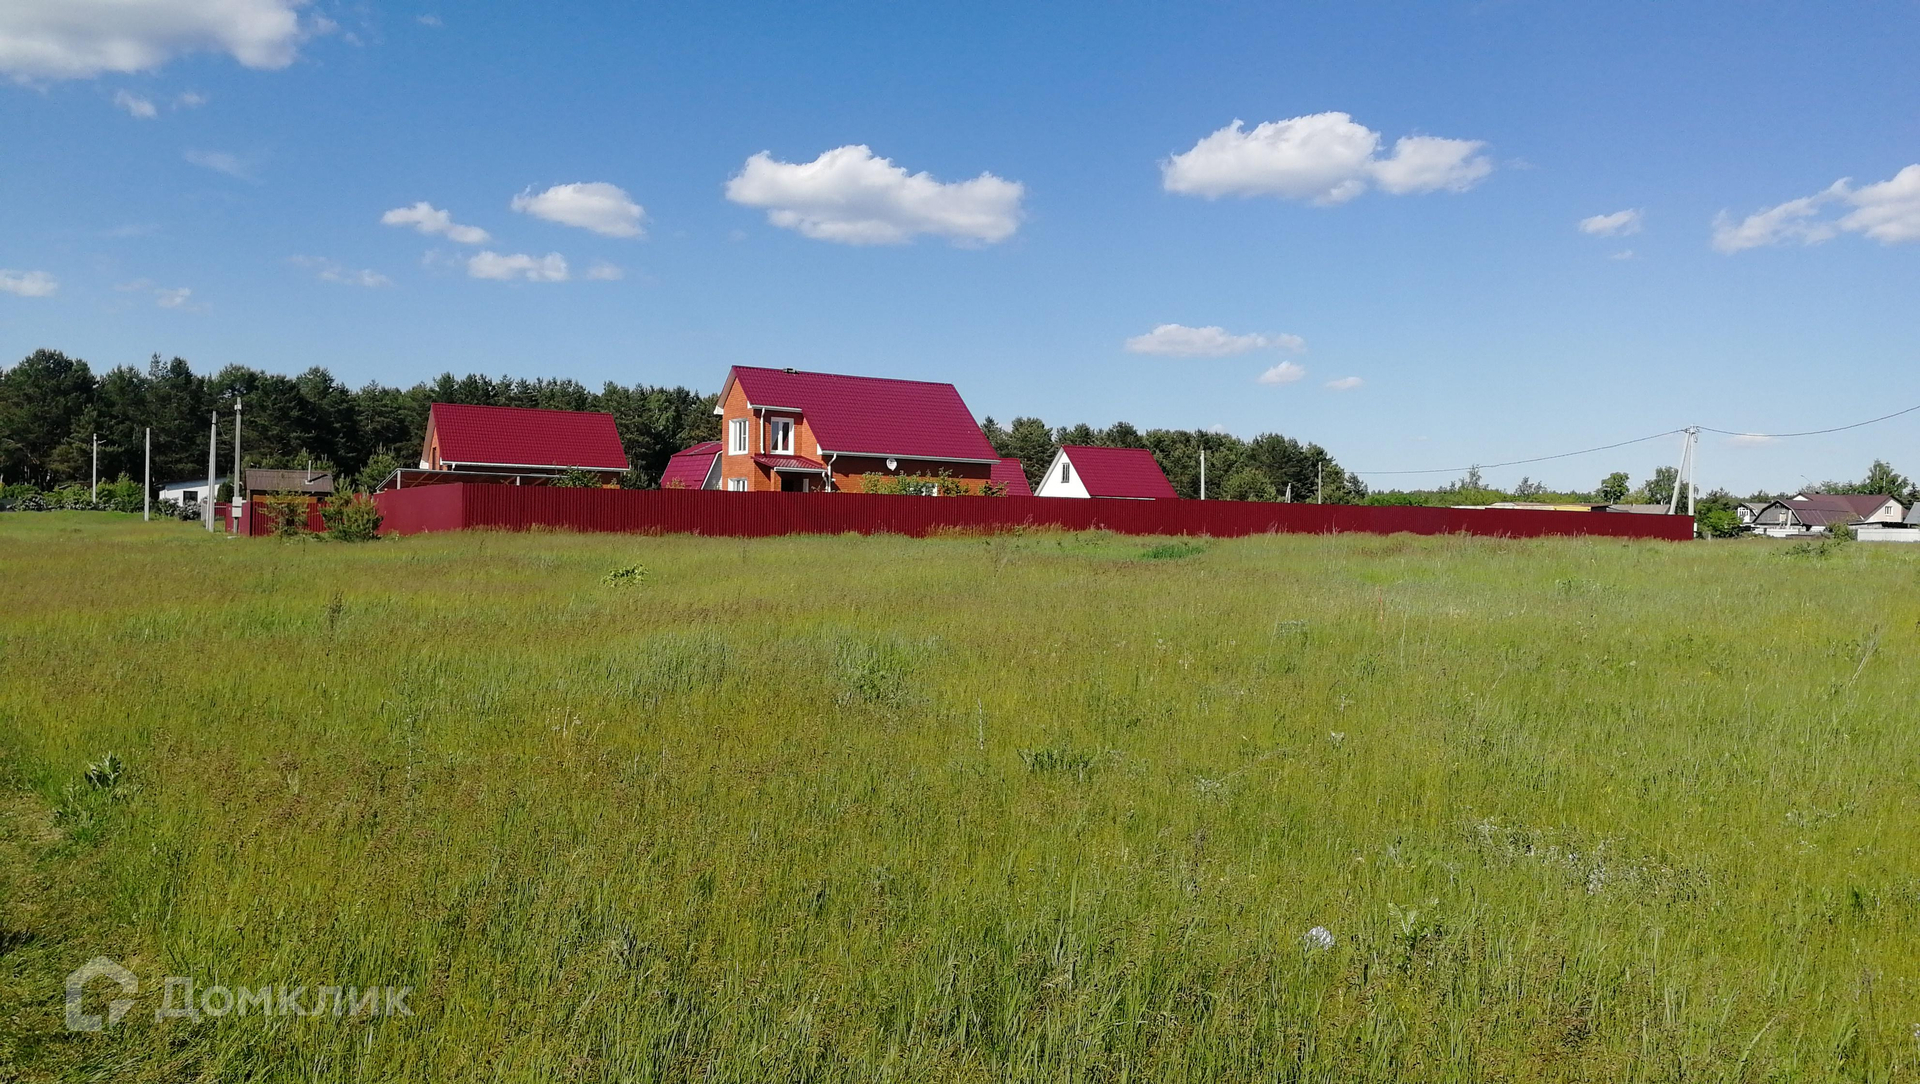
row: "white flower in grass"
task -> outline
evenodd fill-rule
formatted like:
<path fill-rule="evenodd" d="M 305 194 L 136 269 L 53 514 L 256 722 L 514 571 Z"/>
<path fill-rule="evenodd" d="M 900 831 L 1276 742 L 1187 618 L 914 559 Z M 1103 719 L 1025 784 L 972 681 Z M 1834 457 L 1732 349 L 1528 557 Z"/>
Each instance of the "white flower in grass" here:
<path fill-rule="evenodd" d="M 1330 949 L 1335 943 L 1334 935 L 1323 926 L 1315 926 L 1306 932 L 1302 937 L 1303 945 L 1310 951 L 1318 951 Z"/>

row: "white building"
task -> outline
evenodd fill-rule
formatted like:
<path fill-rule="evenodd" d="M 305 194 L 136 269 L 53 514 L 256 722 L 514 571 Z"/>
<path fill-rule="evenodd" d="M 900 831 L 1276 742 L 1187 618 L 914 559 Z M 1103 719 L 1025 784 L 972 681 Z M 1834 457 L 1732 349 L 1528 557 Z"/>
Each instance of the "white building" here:
<path fill-rule="evenodd" d="M 1084 446 L 1061 446 L 1033 495 L 1040 497 L 1154 499 L 1175 499 L 1177 495 L 1149 449 Z"/>
<path fill-rule="evenodd" d="M 163 502 L 169 501 L 184 506 L 198 503 L 207 488 L 207 480 L 204 479 L 174 482 L 161 486 L 158 492 L 158 499 Z M 229 480 L 223 476 L 214 480 L 215 492 L 217 496 L 218 488 Z"/>

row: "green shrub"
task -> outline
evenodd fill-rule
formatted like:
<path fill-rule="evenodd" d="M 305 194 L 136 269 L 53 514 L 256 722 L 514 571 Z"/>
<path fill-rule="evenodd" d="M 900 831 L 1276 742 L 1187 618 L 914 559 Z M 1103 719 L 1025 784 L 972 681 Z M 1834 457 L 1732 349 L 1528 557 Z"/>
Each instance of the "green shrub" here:
<path fill-rule="evenodd" d="M 344 542 L 364 542 L 378 539 L 383 518 L 373 500 L 363 493 L 337 492 L 322 503 L 321 514 L 330 540 Z"/>
<path fill-rule="evenodd" d="M 266 495 L 253 497 L 253 501 L 258 504 L 267 522 L 269 534 L 283 538 L 304 536 L 309 533 L 307 525 L 311 498 L 304 495 Z"/>
<path fill-rule="evenodd" d="M 570 468 L 554 479 L 552 485 L 565 488 L 600 488 L 603 484 L 598 474 L 578 468 Z"/>

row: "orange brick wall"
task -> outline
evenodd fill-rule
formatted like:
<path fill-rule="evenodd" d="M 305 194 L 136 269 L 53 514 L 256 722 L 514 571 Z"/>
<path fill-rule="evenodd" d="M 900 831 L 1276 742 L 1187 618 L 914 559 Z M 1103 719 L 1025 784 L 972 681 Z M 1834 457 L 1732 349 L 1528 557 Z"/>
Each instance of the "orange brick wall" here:
<path fill-rule="evenodd" d="M 771 439 L 770 421 L 787 416 L 796 419 L 793 454 L 825 462 L 817 440 L 806 417 L 769 409 L 756 417 L 741 386 L 735 382 L 722 404 L 719 489 L 728 490 L 729 479 L 745 477 L 750 491 L 771 491 L 780 489 L 780 480 L 774 473 L 752 462 L 753 455 L 764 454 Z M 946 463 L 931 461 L 899 460 L 897 471 L 889 472 L 883 459 L 840 456 L 831 463 L 834 489 L 858 493 L 862 475 L 869 472 L 935 476 L 944 471 L 976 490 L 990 479 L 991 464 Z M 741 454 L 730 454 L 730 426 L 735 417 L 749 420 L 748 452 Z"/>

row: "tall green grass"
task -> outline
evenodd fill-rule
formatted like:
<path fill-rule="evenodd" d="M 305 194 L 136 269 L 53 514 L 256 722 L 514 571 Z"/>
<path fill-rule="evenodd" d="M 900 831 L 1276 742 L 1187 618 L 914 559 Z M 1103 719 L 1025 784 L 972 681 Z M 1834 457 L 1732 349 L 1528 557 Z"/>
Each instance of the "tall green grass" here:
<path fill-rule="evenodd" d="M 1863 545 L 1794 556 L 1771 544 L 1282 536 L 1187 544 L 1104 536 L 729 539 L 481 533 L 354 545 L 213 539 L 187 526 L 51 513 L 0 521 L 0 1080 L 1882 1080 L 1920 1074 L 1920 555 Z M 152 1019 L 166 974 L 206 984 L 412 985 L 411 1017 Z M 147 984 L 125 1024 L 91 1036 L 61 1027 L 61 976 L 96 954 L 128 962 Z M 111 789 L 84 777 L 109 752 L 127 766 Z"/>

